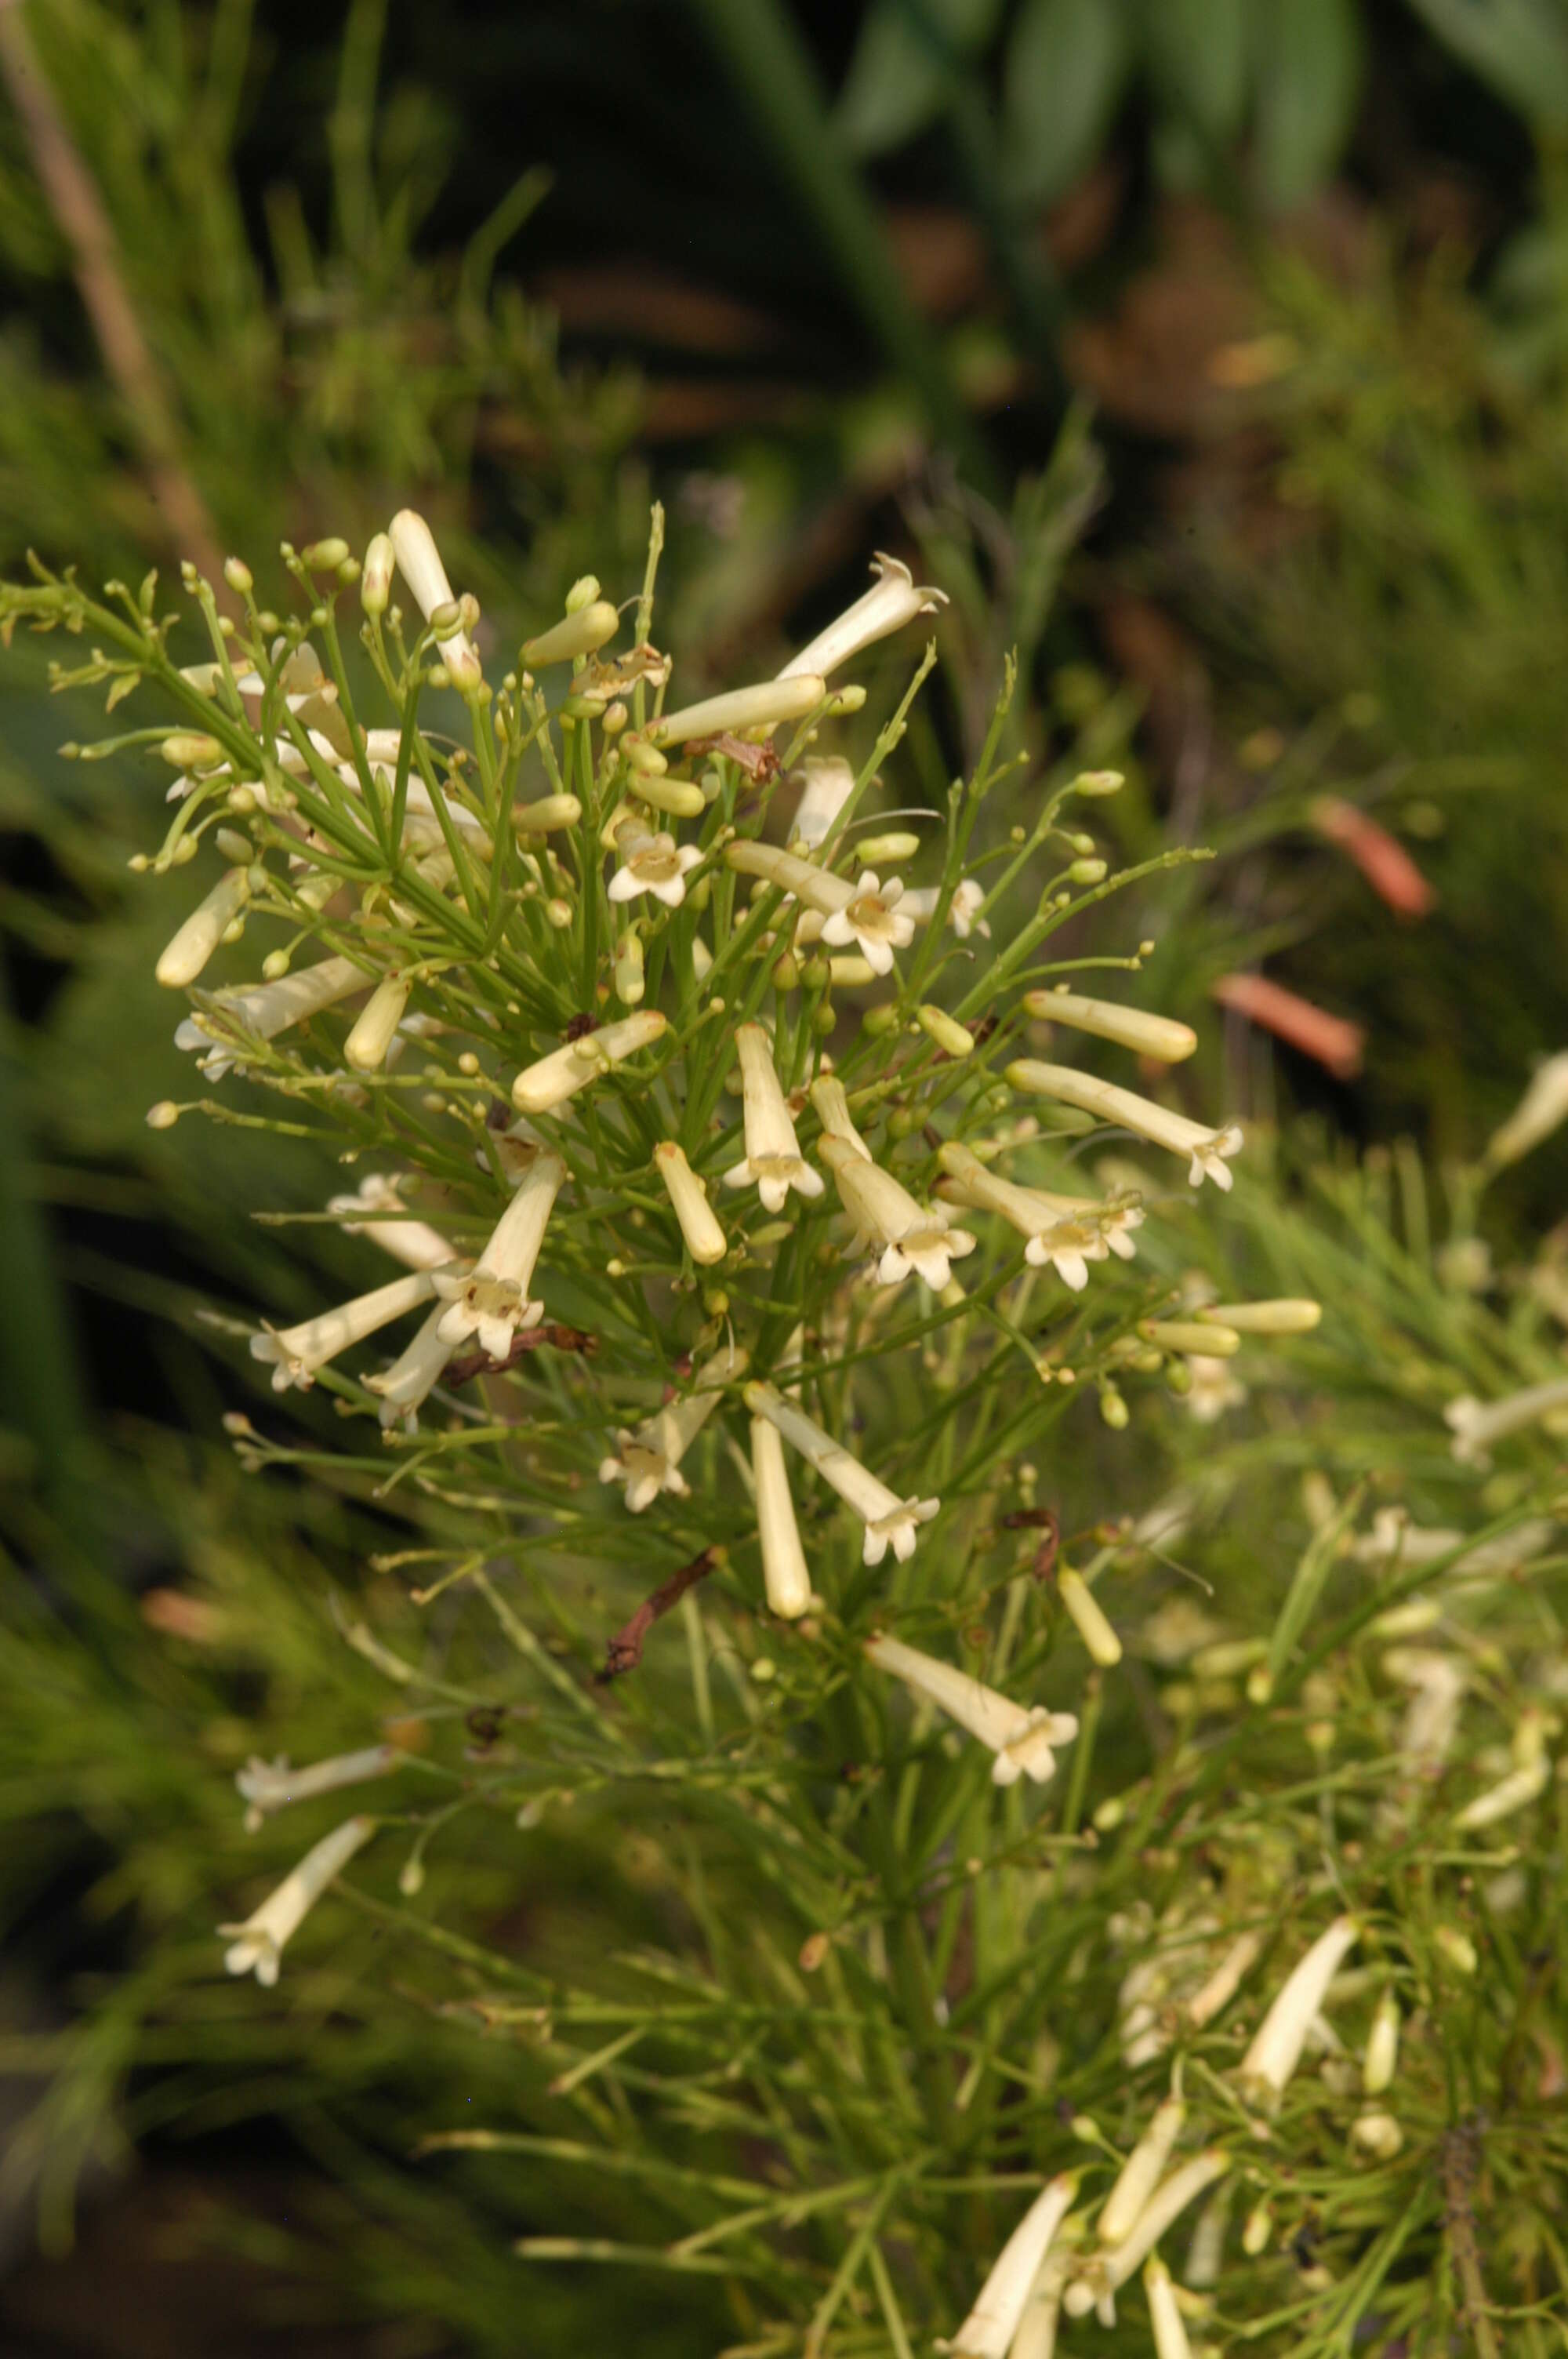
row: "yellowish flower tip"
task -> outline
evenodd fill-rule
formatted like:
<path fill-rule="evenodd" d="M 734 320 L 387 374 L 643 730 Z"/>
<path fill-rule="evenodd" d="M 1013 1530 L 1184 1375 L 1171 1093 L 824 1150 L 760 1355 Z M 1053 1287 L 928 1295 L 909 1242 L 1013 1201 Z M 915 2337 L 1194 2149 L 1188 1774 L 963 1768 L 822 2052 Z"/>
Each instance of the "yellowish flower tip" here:
<path fill-rule="evenodd" d="M 1213 1359 L 1223 1359 L 1232 1357 L 1240 1348 L 1241 1334 L 1226 1325 L 1201 1321 L 1149 1320 L 1138 1321 L 1137 1334 L 1165 1351 Z"/>
<path fill-rule="evenodd" d="M 161 1131 L 172 1128 L 179 1118 L 180 1108 L 174 1101 L 164 1100 L 157 1103 L 149 1108 L 145 1118 L 148 1127 Z"/>
<path fill-rule="evenodd" d="M 1197 1034 L 1185 1025 L 1171 1019 L 1083 995 L 1063 988 L 1033 990 L 1024 995 L 1024 1006 L 1033 1016 L 1108 1039 L 1145 1056 L 1169 1064 L 1191 1057 L 1197 1046 Z M 1098 877 L 1077 877 L 1077 870 L 1091 865 L 1103 876 L 1104 862 L 1076 863 L 1069 873 L 1078 881 L 1098 881 Z"/>
<path fill-rule="evenodd" d="M 1250 1302 L 1206 1305 L 1196 1313 L 1199 1320 L 1232 1329 L 1241 1334 L 1281 1335 L 1312 1332 L 1321 1324 L 1322 1304 L 1311 1299 L 1272 1299 Z"/>
<path fill-rule="evenodd" d="M 223 563 L 223 577 L 229 589 L 238 596 L 248 596 L 254 588 L 254 576 L 252 570 L 244 560 L 235 556 L 231 556 Z"/>
<path fill-rule="evenodd" d="M 621 621 L 616 607 L 597 598 L 568 613 L 562 621 L 523 643 L 521 659 L 530 668 L 573 660 L 601 647 L 616 634 Z"/>
<path fill-rule="evenodd" d="M 1104 769 L 1079 773 L 1070 784 L 1069 792 L 1089 799 L 1108 798 L 1119 792 L 1125 783 L 1124 774 L 1115 770 Z"/>
<path fill-rule="evenodd" d="M 1071 1568 L 1062 1567 L 1057 1575 L 1058 1594 L 1094 1662 L 1104 1668 L 1113 1667 L 1122 1659 L 1122 1644 L 1084 1578 Z"/>
<path fill-rule="evenodd" d="M 856 848 L 857 857 L 865 867 L 879 869 L 882 866 L 914 857 L 921 848 L 921 839 L 912 832 L 892 831 L 882 834 L 867 837 L 859 842 Z"/>
<path fill-rule="evenodd" d="M 941 1008 L 924 1003 L 916 1010 L 917 1021 L 929 1037 L 947 1055 L 957 1060 L 972 1054 L 976 1044 L 973 1034 Z"/>

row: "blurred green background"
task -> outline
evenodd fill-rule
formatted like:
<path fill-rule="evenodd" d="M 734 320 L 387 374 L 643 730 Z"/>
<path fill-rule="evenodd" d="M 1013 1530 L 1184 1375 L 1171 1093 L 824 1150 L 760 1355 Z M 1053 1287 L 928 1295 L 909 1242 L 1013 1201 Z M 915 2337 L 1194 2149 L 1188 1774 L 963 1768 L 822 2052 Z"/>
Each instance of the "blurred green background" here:
<path fill-rule="evenodd" d="M 907 747 L 912 790 L 934 803 L 985 726 L 1005 649 L 1018 647 L 1036 760 L 1127 768 L 1107 823 L 1129 861 L 1174 840 L 1220 853 L 1139 900 L 1127 927 L 1156 938 L 1148 1000 L 1204 1027 L 1209 1084 L 1241 1115 L 1309 1114 L 1327 1158 L 1411 1138 L 1437 1166 L 1471 1157 L 1568 1028 L 1568 9 L 1551 0 L 580 0 L 569 7 L 38 0 L 0 9 L 0 561 L 77 560 L 94 577 L 243 549 L 263 580 L 278 538 L 365 537 L 412 499 L 505 641 L 591 568 L 620 595 L 639 578 L 650 498 L 671 517 L 661 630 L 690 687 L 761 673 L 859 588 L 871 548 L 894 549 L 950 592 L 940 690 Z M 251 1381 L 203 1313 L 304 1306 L 327 1270 L 367 1267 L 329 1230 L 273 1231 L 235 1212 L 316 1204 L 332 1175 L 214 1123 L 148 1132 L 145 1108 L 178 1086 L 170 1014 L 150 980 L 168 908 L 125 864 L 159 827 L 139 767 L 57 760 L 93 716 L 46 693 L 38 653 L 20 639 L 0 660 L 5 1024 L 0 1041 L 0 1533 L 9 1559 L 1 1638 L 0 2339 L 38 2357 L 290 2350 L 381 2354 L 583 2348 L 612 2328 L 618 2291 L 571 2273 L 523 2287 L 507 2240 L 560 2212 L 550 2174 L 433 2178 L 409 2150 L 476 2050 L 434 2014 L 388 2012 L 367 1961 L 273 2016 L 212 1978 L 210 1924 L 236 1818 L 229 1776 L 248 1750 L 335 1750 L 362 1665 L 330 1639 L 328 1583 L 349 1597 L 387 1527 L 352 1499 L 238 1473 L 219 1423 Z M 551 1863 L 524 1913 L 493 1859 L 465 1896 L 471 1918 L 563 1953 L 633 1918 L 605 1824 Z M 1327 1060 L 1218 1003 L 1233 977 L 1261 974 L 1350 1027 Z M 1498 1216 L 1520 1239 L 1556 1223 L 1568 1174 L 1561 1139 L 1504 1181 Z M 691 2350 L 689 2310 L 638 2296 L 641 2348 Z"/>

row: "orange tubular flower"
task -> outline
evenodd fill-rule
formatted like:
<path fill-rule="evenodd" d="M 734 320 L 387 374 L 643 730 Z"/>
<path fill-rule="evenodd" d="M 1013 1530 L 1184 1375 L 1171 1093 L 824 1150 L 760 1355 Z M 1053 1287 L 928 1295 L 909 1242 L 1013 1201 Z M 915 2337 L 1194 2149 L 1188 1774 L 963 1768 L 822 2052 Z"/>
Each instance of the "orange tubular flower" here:
<path fill-rule="evenodd" d="M 1316 832 L 1346 853 L 1385 904 L 1400 917 L 1416 920 L 1429 914 L 1436 904 L 1437 893 L 1419 867 L 1390 832 L 1356 806 L 1338 797 L 1325 796 L 1314 799 L 1308 815 Z"/>
<path fill-rule="evenodd" d="M 1233 973 L 1217 979 L 1211 987 L 1211 995 L 1220 1005 L 1236 1011 L 1325 1067 L 1337 1080 L 1351 1080 L 1361 1071 L 1365 1034 L 1362 1027 L 1330 1014 L 1286 988 L 1262 976 Z"/>

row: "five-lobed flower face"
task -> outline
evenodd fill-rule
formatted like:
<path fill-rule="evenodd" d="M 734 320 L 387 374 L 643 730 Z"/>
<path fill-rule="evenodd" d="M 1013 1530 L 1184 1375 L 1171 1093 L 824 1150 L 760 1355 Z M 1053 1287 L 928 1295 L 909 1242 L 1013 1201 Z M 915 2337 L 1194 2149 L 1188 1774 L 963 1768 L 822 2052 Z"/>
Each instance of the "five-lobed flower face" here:
<path fill-rule="evenodd" d="M 649 893 L 669 908 L 680 908 L 686 897 L 686 876 L 704 857 L 697 845 L 678 845 L 669 832 L 646 833 L 628 829 L 618 842 L 622 864 L 613 874 L 607 888 L 610 900 L 620 905 Z"/>
<path fill-rule="evenodd" d="M 853 943 L 876 976 L 885 976 L 892 973 L 894 951 L 907 947 L 914 940 L 914 923 L 898 906 L 903 892 L 902 879 L 892 878 L 881 886 L 876 873 L 867 870 L 857 878 L 849 902 L 823 919 L 820 940 L 831 948 L 847 949 Z"/>

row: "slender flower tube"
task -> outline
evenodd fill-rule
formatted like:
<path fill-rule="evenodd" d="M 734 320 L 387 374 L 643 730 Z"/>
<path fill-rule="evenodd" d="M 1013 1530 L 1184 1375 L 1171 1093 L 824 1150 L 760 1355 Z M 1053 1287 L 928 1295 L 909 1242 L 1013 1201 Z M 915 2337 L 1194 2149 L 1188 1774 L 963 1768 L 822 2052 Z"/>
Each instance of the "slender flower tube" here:
<path fill-rule="evenodd" d="M 1345 1956 L 1359 1938 L 1360 1928 L 1355 1918 L 1342 1916 L 1311 1946 L 1282 1985 L 1244 2057 L 1239 2071 L 1243 2082 L 1253 2082 L 1277 2099 L 1297 2068 L 1309 2028 Z"/>
<path fill-rule="evenodd" d="M 937 1157 L 946 1177 L 940 1190 L 949 1200 L 998 1213 L 1026 1237 L 1025 1260 L 1033 1266 L 1050 1266 L 1076 1292 L 1087 1285 L 1088 1262 L 1106 1258 L 1113 1242 L 1101 1220 L 1100 1208 L 1087 1201 L 1064 1198 L 1009 1182 L 989 1171 L 970 1151 L 955 1142 L 946 1142 Z M 1133 1251 L 1130 1242 L 1115 1248 L 1126 1258 Z M 1128 1224 L 1143 1217 L 1135 1208 Z"/>
<path fill-rule="evenodd" d="M 274 1390 L 309 1389 L 319 1370 L 346 1349 L 430 1299 L 437 1283 L 431 1271 L 415 1271 L 282 1332 L 266 1327 L 250 1338 L 253 1357 L 273 1365 Z"/>
<path fill-rule="evenodd" d="M 182 924 L 158 959 L 155 971 L 157 982 L 167 987 L 184 988 L 196 982 L 229 928 L 248 906 L 253 887 L 253 872 L 249 866 L 236 866 L 229 869 Z"/>
<path fill-rule="evenodd" d="M 1517 1108 L 1489 1139 L 1483 1160 L 1487 1167 L 1497 1170 L 1519 1160 L 1554 1131 L 1568 1116 L 1568 1051 L 1561 1051 L 1544 1060 L 1537 1068 Z"/>
<path fill-rule="evenodd" d="M 738 1347 L 727 1346 L 711 1357 L 695 1377 L 691 1392 L 665 1406 L 633 1430 L 622 1429 L 617 1432 L 617 1452 L 602 1460 L 599 1472 L 601 1483 L 622 1482 L 627 1508 L 634 1514 L 643 1512 L 663 1491 L 684 1498 L 690 1489 L 679 1471 L 680 1461 L 719 1404 L 722 1389 L 742 1376 L 749 1355 Z"/>
<path fill-rule="evenodd" d="M 1108 2246 L 1120 2245 L 1132 2230 L 1157 2186 L 1185 2118 L 1185 2105 L 1180 2098 L 1169 2097 L 1157 2107 L 1145 2132 L 1127 2159 L 1100 2213 L 1095 2231 L 1101 2244 Z"/>
<path fill-rule="evenodd" d="M 324 1760 L 295 1771 L 282 1756 L 272 1764 L 254 1756 L 235 1776 L 236 1788 L 248 1807 L 244 1822 L 247 1832 L 257 1832 L 268 1815 L 297 1801 L 313 1799 L 325 1792 L 380 1777 L 394 1767 L 402 1756 L 398 1746 L 383 1744 Z"/>
<path fill-rule="evenodd" d="M 1385 1990 L 1379 1998 L 1365 2050 L 1362 2068 L 1362 2088 L 1367 2096 L 1381 2094 L 1392 2082 L 1397 2063 L 1401 2014 L 1392 1991 Z"/>
<path fill-rule="evenodd" d="M 1156 2256 L 1144 2267 L 1143 2278 L 1157 2359 L 1191 2359 L 1191 2347 L 1168 2268 Z"/>
<path fill-rule="evenodd" d="M 384 1174 L 369 1174 L 362 1180 L 357 1192 L 330 1198 L 325 1209 L 338 1217 L 346 1234 L 364 1235 L 408 1268 L 431 1270 L 444 1266 L 457 1257 L 450 1244 L 425 1222 L 396 1217 L 405 1209 L 395 1180 Z M 394 1215 L 384 1220 L 361 1219 L 361 1213 Z"/>
<path fill-rule="evenodd" d="M 801 766 L 805 783 L 791 831 L 793 837 L 809 847 L 819 846 L 826 839 L 855 788 L 855 771 L 842 756 L 810 758 Z"/>
<path fill-rule="evenodd" d="M 454 1347 L 472 1334 L 492 1361 L 505 1361 L 517 1329 L 539 1325 L 544 1314 L 543 1302 L 528 1299 L 534 1270 L 555 1200 L 567 1173 L 565 1164 L 555 1154 L 542 1150 L 530 1165 L 470 1273 L 437 1273 L 432 1281 L 447 1306 L 437 1332 L 442 1341 Z"/>
<path fill-rule="evenodd" d="M 247 1033 L 267 1040 L 371 984 L 371 977 L 350 959 L 333 956 L 276 980 L 222 995 L 211 1016 L 205 1011 L 182 1022 L 176 1030 L 175 1044 L 182 1049 L 207 1051 L 199 1060 L 202 1071 L 211 1079 L 219 1079 L 239 1062 L 243 1051 L 217 1038 L 215 1026 L 225 1017 Z"/>
<path fill-rule="evenodd" d="M 1071 2265 L 1071 2250 L 1064 2245 L 1048 2254 L 1038 2273 L 1008 2354 L 1008 2359 L 1054 2359 L 1063 2294 Z"/>
<path fill-rule="evenodd" d="M 1242 1334 L 1282 1335 L 1314 1332 L 1321 1323 L 1323 1305 L 1313 1299 L 1280 1298 L 1240 1303 L 1204 1305 L 1197 1312 L 1197 1319 Z"/>
<path fill-rule="evenodd" d="M 1058 1592 L 1064 1607 L 1074 1623 L 1093 1661 L 1103 1668 L 1112 1667 L 1121 1661 L 1123 1649 L 1119 1636 L 1082 1575 L 1064 1566 L 1057 1574 Z"/>
<path fill-rule="evenodd" d="M 948 603 L 944 592 L 914 584 L 908 566 L 879 551 L 871 569 L 877 577 L 873 586 L 788 661 L 779 675 L 780 679 L 812 674 L 827 677 L 866 647 L 892 634 L 921 614 L 933 613 Z"/>
<path fill-rule="evenodd" d="M 1186 2003 L 1184 2010 L 1190 2026 L 1199 2029 L 1223 2012 L 1260 1955 L 1263 1944 L 1260 1935 L 1249 1932 L 1241 1934 L 1232 1942 L 1214 1972 Z"/>
<path fill-rule="evenodd" d="M 607 890 L 610 901 L 620 904 L 650 893 L 669 908 L 679 908 L 686 897 L 686 875 L 704 856 L 695 844 L 677 846 L 669 833 L 652 834 L 627 828 L 620 843 L 622 864 L 612 875 Z"/>
<path fill-rule="evenodd" d="M 724 1184 L 736 1189 L 755 1184 L 764 1208 L 773 1214 L 782 1212 L 790 1188 L 811 1199 L 823 1194 L 825 1182 L 801 1156 L 794 1124 L 773 1061 L 771 1039 L 765 1028 L 755 1022 L 740 1025 L 734 1036 L 741 1067 L 745 1158 L 724 1174 Z"/>
<path fill-rule="evenodd" d="M 373 536 L 367 549 L 362 570 L 360 587 L 362 605 L 368 615 L 378 617 L 385 613 L 389 602 L 391 583 L 396 562 L 396 555 L 390 535 L 382 531 Z"/>
<path fill-rule="evenodd" d="M 783 1439 L 775 1427 L 763 1418 L 753 1416 L 751 1420 L 752 1460 L 765 1590 L 769 1610 L 782 1618 L 795 1619 L 806 1613 L 811 1602 L 810 1578 L 800 1538 L 784 1457 Z"/>
<path fill-rule="evenodd" d="M 418 1410 L 438 1382 L 455 1348 L 439 1332 L 449 1306 L 439 1299 L 405 1351 L 384 1374 L 365 1378 L 366 1388 L 381 1397 L 380 1423 L 385 1430 L 401 1421 L 409 1430 L 416 1427 Z"/>
<path fill-rule="evenodd" d="M 621 619 L 615 605 L 603 600 L 593 600 L 543 632 L 524 642 L 521 650 L 523 662 L 531 667 L 542 667 L 558 661 L 572 660 L 597 650 L 615 636 Z"/>
<path fill-rule="evenodd" d="M 1130 1130 L 1173 1153 L 1190 1157 L 1189 1182 L 1197 1187 L 1206 1176 L 1227 1191 L 1234 1183 L 1226 1160 L 1239 1152 L 1243 1143 L 1240 1125 L 1233 1124 L 1217 1130 L 1202 1125 L 1124 1089 L 1075 1070 L 1022 1059 L 1006 1068 L 1006 1079 L 1013 1089 L 1051 1097 Z"/>
<path fill-rule="evenodd" d="M 864 1522 L 863 1560 L 869 1567 L 881 1563 L 890 1544 L 900 1562 L 914 1555 L 919 1526 L 933 1519 L 939 1511 L 939 1499 L 900 1498 L 822 1430 L 796 1405 L 768 1384 L 753 1383 L 745 1387 L 745 1403 L 753 1414 L 768 1419 Z"/>
<path fill-rule="evenodd" d="M 358 1071 L 379 1071 L 386 1060 L 388 1049 L 405 1013 L 412 987 L 412 977 L 396 970 L 384 976 L 357 1018 L 344 1045 L 345 1061 Z"/>
<path fill-rule="evenodd" d="M 892 876 L 883 886 L 873 871 L 860 873 L 847 901 L 825 919 L 820 938 L 827 947 L 845 950 L 853 942 L 877 976 L 885 976 L 892 971 L 894 951 L 907 946 L 914 940 L 914 922 L 898 908 L 904 889 L 901 879 Z"/>
<path fill-rule="evenodd" d="M 643 734 L 643 740 L 656 748 L 729 733 L 737 734 L 757 728 L 771 730 L 785 723 L 805 718 L 825 701 L 827 691 L 821 675 L 793 675 L 786 679 L 756 684 L 723 693 L 651 722 Z"/>
<path fill-rule="evenodd" d="M 1398 840 L 1362 810 L 1338 798 L 1322 795 L 1308 806 L 1307 819 L 1321 835 L 1345 851 L 1385 904 L 1399 916 L 1419 919 L 1430 912 L 1438 899 L 1433 887 Z"/>
<path fill-rule="evenodd" d="M 724 853 L 725 864 L 738 873 L 752 875 L 779 886 L 824 917 L 846 908 L 854 897 L 854 889 L 846 880 L 807 860 L 774 845 L 743 838 L 726 846 Z"/>
<path fill-rule="evenodd" d="M 609 1071 L 612 1066 L 658 1039 L 667 1028 L 667 1018 L 657 1010 L 642 1010 L 569 1042 L 521 1071 L 512 1087 L 513 1103 L 522 1114 L 547 1112 Z"/>
<path fill-rule="evenodd" d="M 1390 1648 L 1381 1659 L 1387 1674 L 1412 1690 L 1397 1748 L 1409 1771 L 1419 1777 L 1433 1780 L 1440 1773 L 1454 1741 L 1465 1685 L 1465 1673 L 1452 1658 L 1437 1650 L 1402 1647 Z"/>
<path fill-rule="evenodd" d="M 1076 1717 L 1019 1704 L 959 1669 L 893 1638 L 879 1635 L 864 1642 L 870 1659 L 938 1706 L 994 1752 L 993 1782 L 1008 1786 L 1025 1774 L 1040 1784 L 1054 1775 L 1054 1747 L 1072 1741 L 1078 1730 Z"/>
<path fill-rule="evenodd" d="M 947 907 L 947 921 L 961 940 L 968 939 L 971 931 L 978 930 L 982 937 L 989 939 L 991 927 L 979 915 L 986 898 L 984 888 L 976 879 L 962 879 L 956 887 Z M 903 915 L 920 922 L 928 922 L 935 915 L 942 894 L 938 886 L 906 888 L 900 905 Z"/>
<path fill-rule="evenodd" d="M 1228 2157 L 1212 2148 L 1188 2161 L 1161 2182 L 1121 2244 L 1091 2256 L 1066 2289 L 1063 2303 L 1068 2316 L 1082 2316 L 1114 2292 L 1137 2271 L 1180 2214 L 1229 2168 Z"/>
<path fill-rule="evenodd" d="M 706 1184 L 692 1169 L 679 1144 L 662 1140 L 654 1148 L 654 1161 L 670 1199 L 686 1244 L 695 1262 L 708 1266 L 722 1259 L 729 1248 L 724 1232 L 708 1201 Z"/>
<path fill-rule="evenodd" d="M 872 1161 L 871 1150 L 856 1127 L 849 1113 L 845 1089 L 836 1076 L 821 1074 L 810 1084 L 809 1096 L 826 1134 L 846 1144 L 866 1162 Z"/>
<path fill-rule="evenodd" d="M 1333 1015 L 1266 977 L 1249 973 L 1236 973 L 1217 978 L 1210 987 L 1213 998 L 1322 1064 L 1337 1079 L 1352 1080 L 1361 1070 L 1366 1035 L 1363 1027 Z"/>
<path fill-rule="evenodd" d="M 1487 1406 L 1467 1395 L 1447 1404 L 1443 1414 L 1453 1433 L 1452 1453 L 1458 1462 L 1483 1467 L 1489 1465 L 1492 1444 L 1568 1406 L 1568 1379 L 1557 1379 L 1528 1387 Z"/>
<path fill-rule="evenodd" d="M 1454 1822 L 1456 1830 L 1473 1832 L 1489 1827 L 1533 1802 L 1545 1789 L 1551 1779 L 1552 1763 L 1545 1755 L 1519 1767 L 1467 1804 L 1457 1815 Z"/>
<path fill-rule="evenodd" d="M 225 1955 L 225 1969 L 232 1974 L 255 1973 L 258 1984 L 270 1987 L 277 1982 L 282 1950 L 318 1898 L 375 1831 L 375 1820 L 361 1815 L 349 1820 L 315 1845 L 252 1916 L 242 1923 L 222 1925 L 217 1930 L 232 1942 Z"/>
<path fill-rule="evenodd" d="M 1065 2172 L 1052 2180 L 1032 2204 L 1004 2246 L 983 2284 L 971 2312 L 945 2348 L 960 2359 L 1006 2359 L 1046 2254 L 1074 2201 L 1077 2184 L 1076 2175 Z"/>
<path fill-rule="evenodd" d="M 1033 1016 L 1108 1039 L 1162 1062 L 1174 1063 L 1192 1056 L 1197 1046 L 1197 1036 L 1186 1024 L 1062 990 L 1027 991 L 1022 997 L 1025 1009 Z"/>
<path fill-rule="evenodd" d="M 826 1130 L 817 1150 L 832 1170 L 841 1200 L 861 1233 L 881 1247 L 877 1274 L 883 1286 L 897 1286 L 914 1270 L 934 1292 L 939 1293 L 951 1282 L 951 1261 L 974 1250 L 976 1240 L 968 1232 L 952 1227 L 946 1209 L 939 1205 L 925 1210 L 896 1179 L 858 1150 L 849 1139 Z"/>
<path fill-rule="evenodd" d="M 455 604 L 451 587 L 428 524 L 419 513 L 406 508 L 394 517 L 388 530 L 398 567 L 427 621 L 439 610 Z M 466 632 L 460 630 L 438 640 L 438 652 L 454 685 L 464 691 L 478 687 L 482 677 L 479 658 Z"/>

